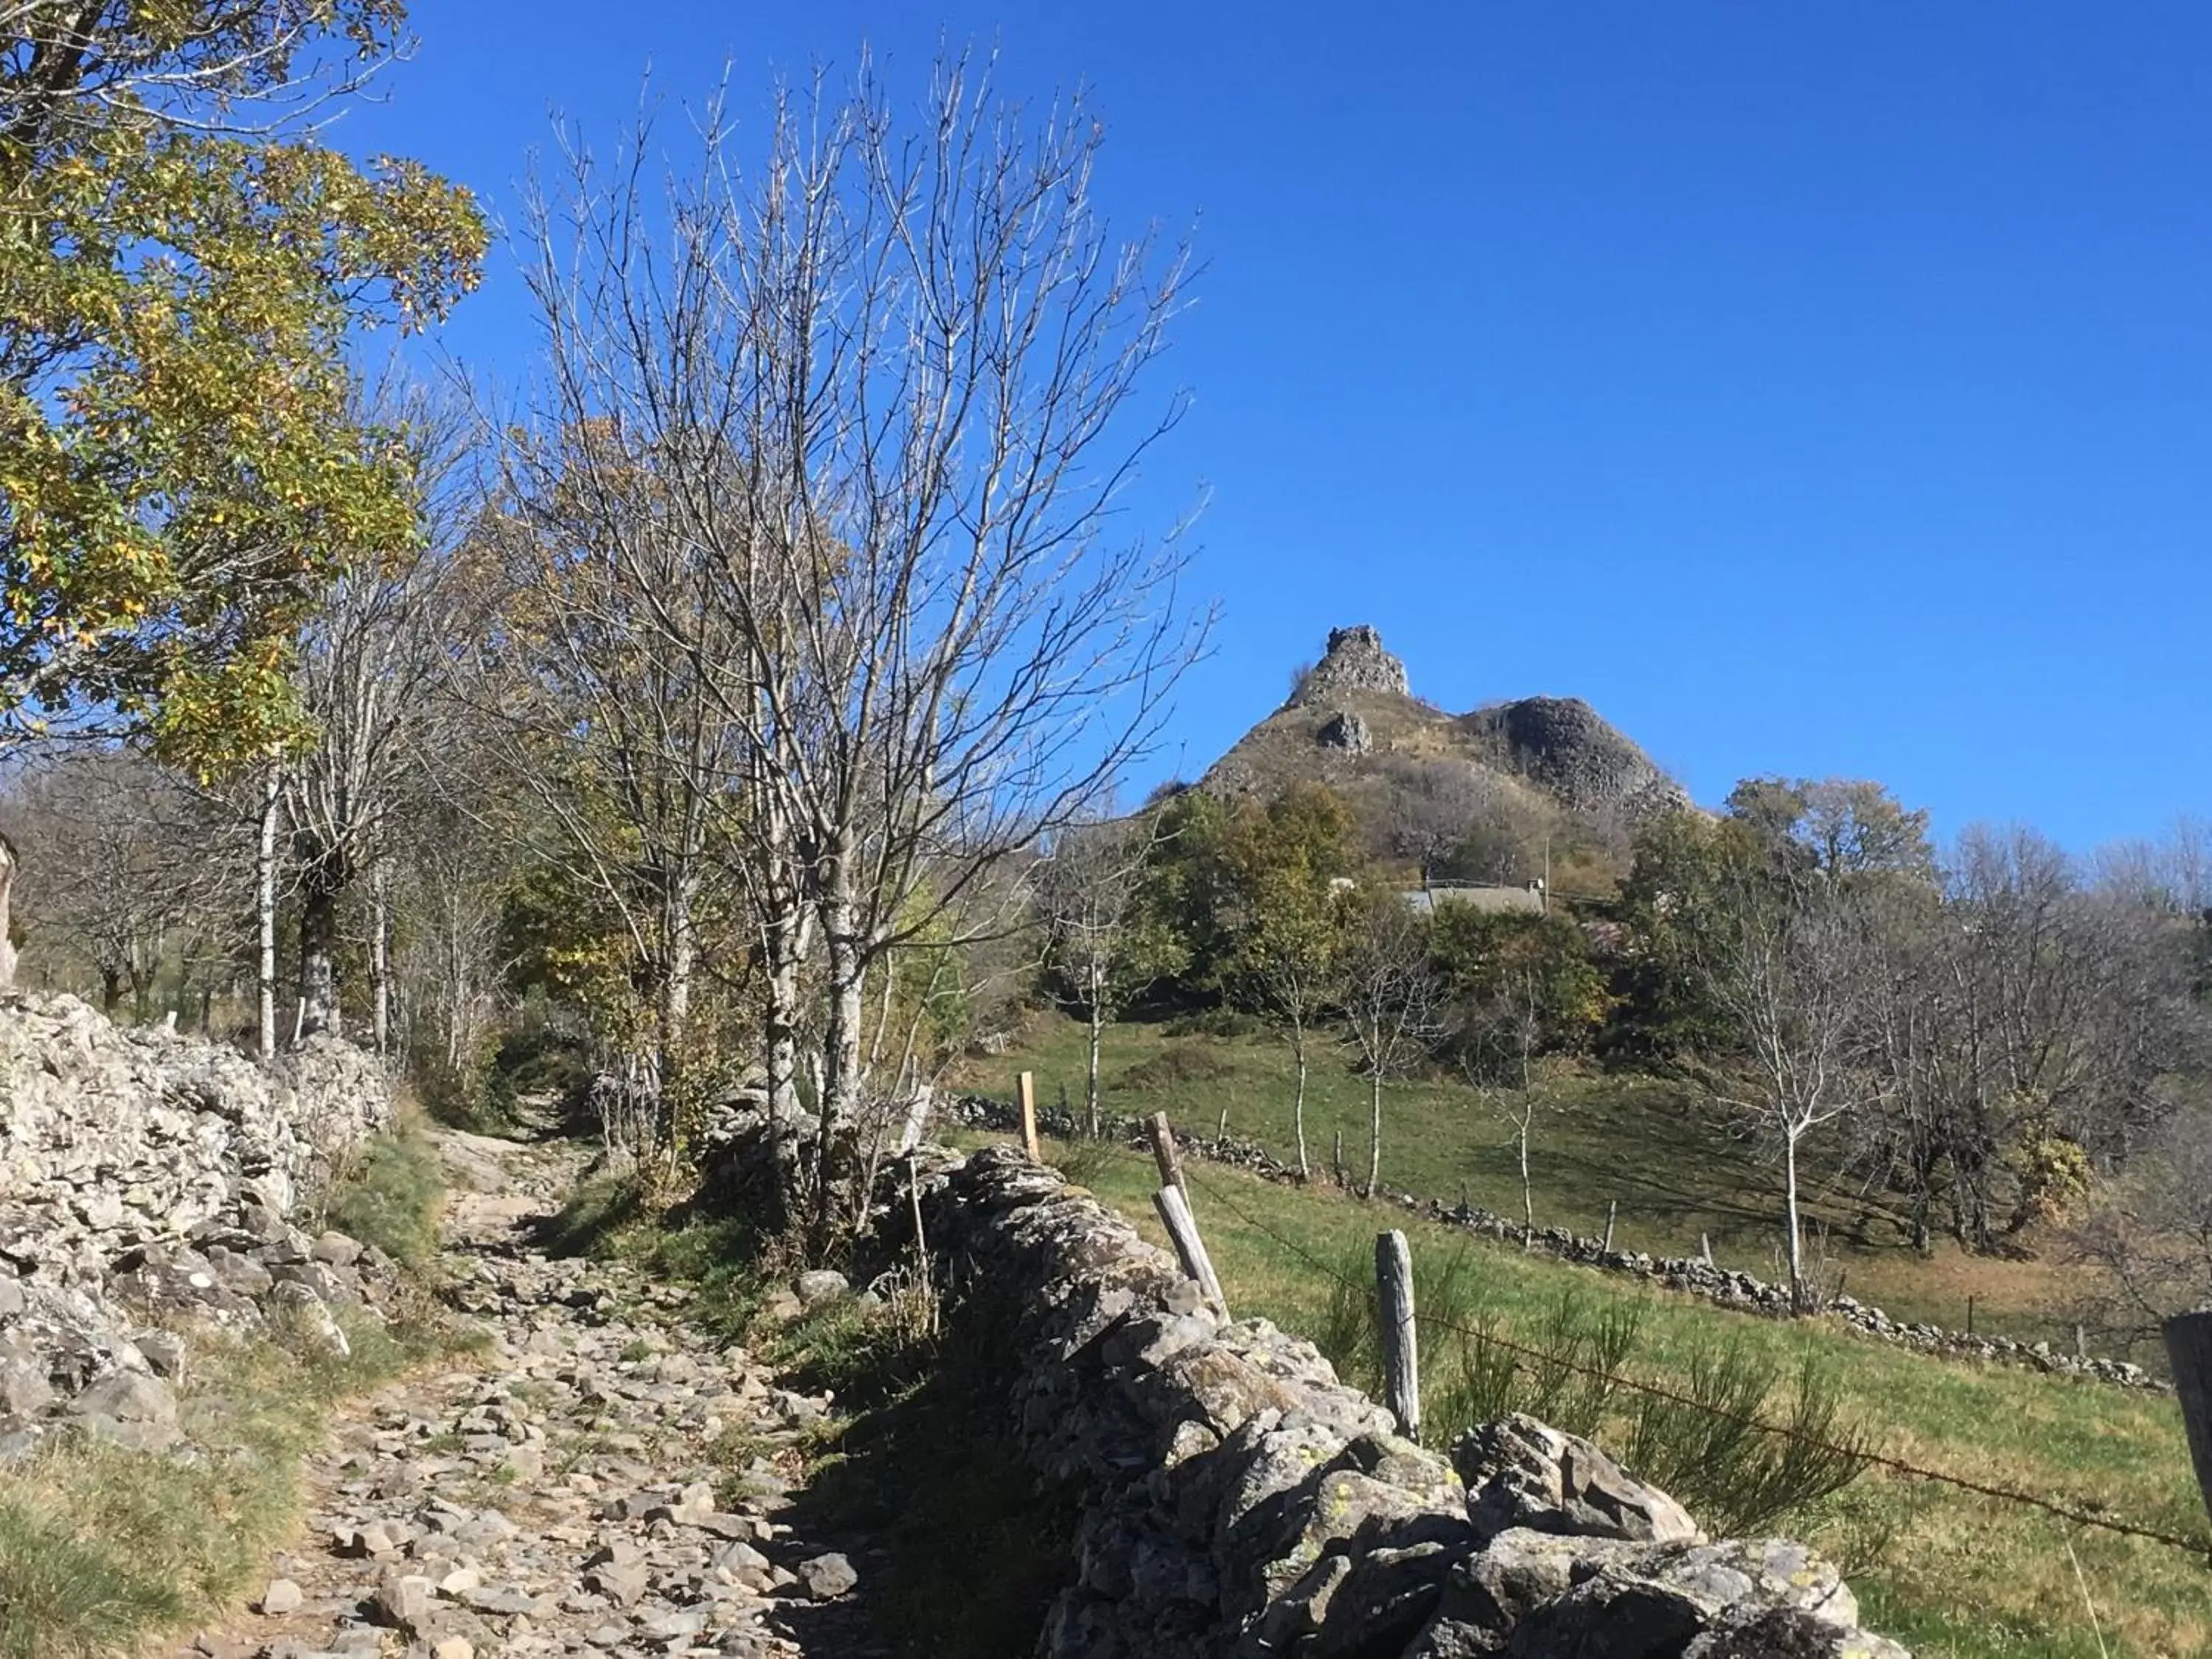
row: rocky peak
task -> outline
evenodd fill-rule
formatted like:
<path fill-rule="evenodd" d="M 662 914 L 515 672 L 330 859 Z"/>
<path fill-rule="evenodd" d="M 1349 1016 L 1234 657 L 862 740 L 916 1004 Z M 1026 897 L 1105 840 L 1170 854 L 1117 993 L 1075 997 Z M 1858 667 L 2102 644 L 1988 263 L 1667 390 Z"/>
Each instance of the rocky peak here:
<path fill-rule="evenodd" d="M 1635 817 L 1686 805 L 1687 795 L 1634 744 L 1581 699 L 1534 696 L 1498 705 L 1463 718 L 1464 726 L 1503 741 L 1519 770 L 1541 783 L 1566 805 L 1582 810 L 1620 809 Z"/>
<path fill-rule="evenodd" d="M 1346 691 L 1391 693 L 1401 696 L 1410 695 L 1407 672 L 1401 659 L 1384 650 L 1379 633 L 1373 626 L 1360 624 L 1332 629 L 1324 656 L 1304 677 L 1292 699 L 1293 702 L 1310 702 Z"/>

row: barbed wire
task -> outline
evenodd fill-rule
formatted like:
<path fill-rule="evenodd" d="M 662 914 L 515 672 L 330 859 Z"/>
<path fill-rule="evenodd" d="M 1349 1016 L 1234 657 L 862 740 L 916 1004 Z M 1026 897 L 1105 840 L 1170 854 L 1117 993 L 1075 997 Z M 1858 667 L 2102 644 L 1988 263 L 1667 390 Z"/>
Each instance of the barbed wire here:
<path fill-rule="evenodd" d="M 1415 1325 L 1457 1335 L 1582 1376 L 1700 1412 L 1754 1431 L 1790 1440 L 1806 1447 L 1912 1480 L 1954 1488 L 1986 1498 L 2039 1510 L 2061 1520 L 2172 1547 L 2212 1563 L 2212 1538 L 2185 1535 L 2099 1515 L 2076 1506 L 1911 1462 L 1868 1448 L 1838 1445 L 1785 1424 L 1772 1423 L 1751 1413 L 1740 1413 L 1653 1382 L 1583 1364 L 1570 1357 L 1518 1343 L 1492 1330 L 1476 1330 L 1422 1314 L 1416 1304 Z M 1251 1213 L 1210 1182 L 1195 1178 L 1186 1167 L 1181 1173 L 1212 1202 L 1338 1285 L 1357 1296 L 1372 1295 L 1372 1285 L 1362 1284 Z"/>

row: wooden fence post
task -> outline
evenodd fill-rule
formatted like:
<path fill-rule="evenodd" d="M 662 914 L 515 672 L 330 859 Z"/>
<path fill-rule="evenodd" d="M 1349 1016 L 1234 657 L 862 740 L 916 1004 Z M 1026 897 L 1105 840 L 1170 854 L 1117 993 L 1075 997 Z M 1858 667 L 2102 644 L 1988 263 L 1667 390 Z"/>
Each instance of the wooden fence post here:
<path fill-rule="evenodd" d="M 1147 1128 L 1162 1186 L 1172 1186 L 1182 1191 L 1188 1198 L 1188 1188 L 1180 1165 L 1179 1156 L 1172 1128 L 1166 1114 L 1160 1111 L 1147 1120 Z"/>
<path fill-rule="evenodd" d="M 1028 1157 L 1033 1162 L 1042 1163 L 1036 1120 L 1035 1081 L 1033 1073 L 1024 1071 L 1018 1076 L 1018 1094 L 1024 1147 Z"/>
<path fill-rule="evenodd" d="M 1608 1255 L 1612 1253 L 1618 1204 L 1616 1200 L 1609 1201 L 1607 1217 L 1601 1247 L 1601 1253 Z"/>
<path fill-rule="evenodd" d="M 1183 1188 L 1169 1183 L 1156 1192 L 1153 1202 L 1170 1238 L 1185 1275 L 1198 1284 L 1203 1294 L 1224 1319 L 1229 1316 L 1225 1297 L 1203 1243 Z"/>
<path fill-rule="evenodd" d="M 932 1336 L 937 1335 L 939 1309 L 928 1256 L 919 1188 L 919 1157 L 910 1151 L 905 1159 L 912 1224 L 914 1230 L 916 1267 L 922 1294 L 927 1298 Z"/>
<path fill-rule="evenodd" d="M 2162 1330 L 2195 1474 L 2209 1513 L 2212 1513 L 2212 1313 L 2195 1311 L 2166 1320 Z"/>
<path fill-rule="evenodd" d="M 1376 1289 L 1384 1373 L 1385 1402 L 1397 1419 L 1401 1435 L 1418 1444 L 1420 1435 L 1419 1387 L 1413 1286 L 1408 1243 L 1405 1233 L 1394 1230 L 1377 1234 L 1376 1243 Z"/>

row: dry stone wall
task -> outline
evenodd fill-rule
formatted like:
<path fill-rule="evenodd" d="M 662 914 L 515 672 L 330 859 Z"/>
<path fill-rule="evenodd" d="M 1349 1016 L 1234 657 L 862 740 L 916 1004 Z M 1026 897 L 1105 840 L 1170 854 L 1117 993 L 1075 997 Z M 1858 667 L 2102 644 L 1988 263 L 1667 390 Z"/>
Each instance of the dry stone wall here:
<path fill-rule="evenodd" d="M 925 1226 L 953 1282 L 952 1329 L 1003 1361 L 1016 1431 L 1035 1470 L 1080 1500 L 1073 1582 L 1053 1604 L 1038 1650 L 1049 1659 L 1289 1655 L 1305 1659 L 1467 1659 L 1478 1655 L 1625 1659 L 1903 1658 L 1904 1649 L 1859 1628 L 1855 1600 L 1833 1568 L 1803 1546 L 1783 1540 L 1709 1540 L 1674 1500 L 1626 1474 L 1595 1447 L 1523 1417 L 1486 1425 L 1443 1455 L 1399 1439 L 1385 1411 L 1339 1382 L 1316 1349 L 1260 1320 L 1218 1321 L 1168 1256 L 1087 1194 L 1002 1147 L 945 1158 L 925 1182 Z"/>
<path fill-rule="evenodd" d="M 1897 1320 L 1875 1305 L 1841 1294 L 1829 1304 L 1828 1314 L 1863 1335 L 1926 1354 L 2016 1365 L 2134 1389 L 2166 1391 L 2167 1382 L 2130 1361 L 2063 1352 L 2046 1342 L 1957 1331 L 1932 1323 Z M 1528 1240 L 1530 1249 L 1563 1261 L 1644 1280 L 1734 1309 L 1771 1317 L 1790 1317 L 1791 1302 L 1787 1287 L 1695 1258 L 1610 1249 L 1601 1239 L 1546 1227 Z M 1232 1137 L 1203 1138 L 1177 1130 L 1175 1137 L 1185 1158 L 1238 1168 L 1282 1184 L 1300 1184 L 1298 1172 L 1257 1144 Z M 1473 1206 L 1384 1189 L 1385 1200 L 1436 1223 L 1520 1244 L 1522 1221 Z M 1005 1132 L 1018 1129 L 1018 1115 L 1006 1102 L 970 1095 L 949 1103 L 954 1120 L 973 1127 Z M 1132 1120 L 1113 1120 L 1108 1130 L 1116 1139 L 1139 1149 L 1150 1146 L 1146 1130 Z M 1073 1118 L 1048 1109 L 1039 1115 L 1048 1132 L 1065 1138 L 1080 1132 Z"/>
<path fill-rule="evenodd" d="M 267 1070 L 232 1049 L 158 1028 L 120 1028 L 76 998 L 58 995 L 0 1005 L 0 1461 L 25 1450 L 64 1420 L 130 1445 L 165 1446 L 177 1438 L 175 1403 L 166 1382 L 185 1364 L 186 1331 L 195 1319 L 243 1329 L 282 1318 L 313 1340 L 342 1349 L 346 1340 L 330 1308 L 360 1299 L 389 1265 L 338 1234 L 311 1237 L 295 1224 L 349 1151 L 390 1122 L 390 1087 L 371 1056 L 335 1039 L 317 1039 Z"/>

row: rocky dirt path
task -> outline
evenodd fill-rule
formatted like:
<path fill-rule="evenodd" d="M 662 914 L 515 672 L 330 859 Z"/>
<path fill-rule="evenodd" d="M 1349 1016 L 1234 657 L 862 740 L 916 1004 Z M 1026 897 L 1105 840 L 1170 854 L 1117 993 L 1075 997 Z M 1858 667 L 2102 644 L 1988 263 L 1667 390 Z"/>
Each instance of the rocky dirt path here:
<path fill-rule="evenodd" d="M 311 1467 L 305 1535 L 274 1563 L 253 1611 L 173 1649 L 178 1659 L 491 1658 L 495 1656 L 592 1656 L 595 1659 L 684 1659 L 684 1656 L 866 1656 L 876 1653 L 860 1600 L 872 1563 L 864 1551 L 797 1537 L 786 1519 L 792 1444 L 825 1402 L 787 1392 L 740 1350 L 724 1350 L 684 1319 L 683 1288 L 648 1283 L 625 1265 L 549 1258 L 532 1245 L 533 1224 L 556 1210 L 577 1170 L 575 1151 L 452 1134 L 441 1142 L 456 1187 L 445 1224 L 451 1301 L 488 1331 L 489 1347 L 459 1368 L 410 1379 L 368 1399 L 334 1425 L 331 1445 Z"/>

